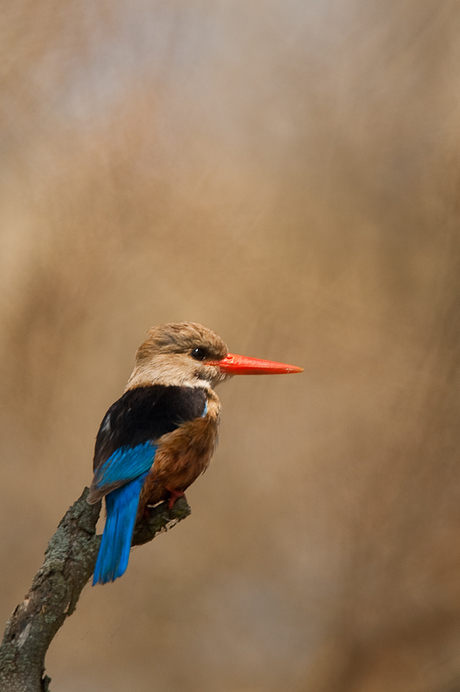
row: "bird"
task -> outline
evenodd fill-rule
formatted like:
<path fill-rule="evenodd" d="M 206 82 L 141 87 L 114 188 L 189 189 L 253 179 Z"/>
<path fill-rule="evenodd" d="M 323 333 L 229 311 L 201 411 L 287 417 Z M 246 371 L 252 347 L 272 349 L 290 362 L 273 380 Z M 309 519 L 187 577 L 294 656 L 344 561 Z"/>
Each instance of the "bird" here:
<path fill-rule="evenodd" d="M 127 568 L 135 524 L 152 505 L 165 501 L 171 509 L 177 499 L 208 467 L 217 443 L 221 404 L 214 390 L 217 385 L 237 374 L 282 374 L 303 372 L 300 367 L 229 353 L 225 342 L 211 330 L 195 322 L 164 323 L 151 328 L 135 356 L 135 365 L 122 396 L 109 408 L 102 421 L 96 439 L 93 466 L 94 475 L 87 500 L 91 505 L 105 498 L 106 520 L 93 576 L 93 585 L 112 582 L 124 574 Z"/>

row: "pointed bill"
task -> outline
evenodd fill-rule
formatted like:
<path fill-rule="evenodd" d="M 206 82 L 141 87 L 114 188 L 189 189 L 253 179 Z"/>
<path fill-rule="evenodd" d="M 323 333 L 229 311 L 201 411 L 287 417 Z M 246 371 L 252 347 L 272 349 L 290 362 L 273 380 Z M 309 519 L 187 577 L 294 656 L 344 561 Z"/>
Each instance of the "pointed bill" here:
<path fill-rule="evenodd" d="M 225 358 L 219 361 L 208 361 L 208 364 L 218 366 L 222 372 L 235 375 L 240 374 L 280 374 L 299 373 L 303 371 L 303 368 L 291 365 L 233 354 L 228 353 Z"/>

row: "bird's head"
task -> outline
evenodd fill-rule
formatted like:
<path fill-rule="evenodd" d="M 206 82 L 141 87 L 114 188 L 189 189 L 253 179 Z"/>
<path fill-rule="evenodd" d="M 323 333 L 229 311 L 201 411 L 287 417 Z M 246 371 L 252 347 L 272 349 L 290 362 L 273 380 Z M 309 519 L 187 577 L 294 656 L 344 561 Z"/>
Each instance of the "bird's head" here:
<path fill-rule="evenodd" d="M 134 370 L 128 382 L 127 389 L 156 384 L 213 388 L 221 382 L 235 374 L 276 374 L 301 372 L 302 368 L 269 361 L 230 354 L 224 341 L 211 330 L 197 323 L 170 323 L 153 327 L 149 330 L 147 338 L 137 351 Z"/>

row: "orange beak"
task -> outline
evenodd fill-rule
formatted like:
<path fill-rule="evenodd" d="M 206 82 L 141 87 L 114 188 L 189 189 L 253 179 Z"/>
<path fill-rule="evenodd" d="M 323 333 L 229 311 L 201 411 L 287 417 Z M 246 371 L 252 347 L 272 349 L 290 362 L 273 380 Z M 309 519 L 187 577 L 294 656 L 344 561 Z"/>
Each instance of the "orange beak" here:
<path fill-rule="evenodd" d="M 219 361 L 208 361 L 208 364 L 218 366 L 222 372 L 230 374 L 278 374 L 299 373 L 303 371 L 303 368 L 291 365 L 265 360 L 238 355 L 228 353 L 225 358 Z"/>

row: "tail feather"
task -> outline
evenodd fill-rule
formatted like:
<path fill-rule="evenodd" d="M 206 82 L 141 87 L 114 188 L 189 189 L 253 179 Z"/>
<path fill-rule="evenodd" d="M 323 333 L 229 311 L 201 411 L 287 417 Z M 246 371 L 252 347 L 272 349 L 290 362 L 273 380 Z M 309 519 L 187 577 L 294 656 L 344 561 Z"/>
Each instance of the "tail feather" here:
<path fill-rule="evenodd" d="M 93 585 L 98 583 L 103 584 L 114 580 L 124 574 L 128 564 L 132 538 L 139 500 L 140 492 L 147 474 L 147 472 L 106 495 L 107 516 L 93 578 Z"/>

